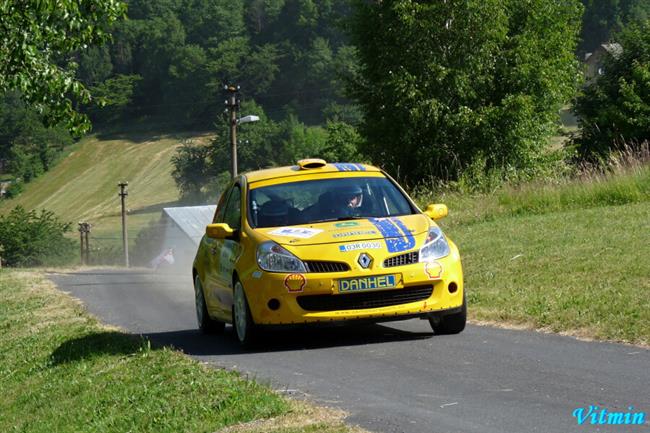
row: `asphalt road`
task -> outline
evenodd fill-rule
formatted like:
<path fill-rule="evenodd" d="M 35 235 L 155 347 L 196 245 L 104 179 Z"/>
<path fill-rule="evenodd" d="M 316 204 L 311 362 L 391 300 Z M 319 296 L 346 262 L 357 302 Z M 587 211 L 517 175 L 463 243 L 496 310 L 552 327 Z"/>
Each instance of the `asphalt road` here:
<path fill-rule="evenodd" d="M 342 408 L 350 413 L 348 421 L 375 432 L 451 433 L 594 432 L 650 432 L 650 420 L 643 426 L 615 426 L 579 425 L 572 415 L 574 409 L 593 405 L 612 411 L 627 411 L 629 406 L 650 416 L 650 351 L 632 346 L 582 341 L 556 335 L 473 326 L 456 336 L 433 336 L 427 321 L 414 320 L 359 327 L 310 328 L 270 332 L 260 345 L 246 352 L 240 348 L 228 326 L 223 336 L 204 336 L 197 331 L 190 278 L 142 271 L 110 271 L 103 270 L 74 274 L 51 274 L 50 278 L 63 290 L 82 300 L 90 312 L 107 322 L 145 336 L 158 344 L 172 345 L 202 361 L 244 372 L 287 394 L 307 398 L 320 404 Z"/>

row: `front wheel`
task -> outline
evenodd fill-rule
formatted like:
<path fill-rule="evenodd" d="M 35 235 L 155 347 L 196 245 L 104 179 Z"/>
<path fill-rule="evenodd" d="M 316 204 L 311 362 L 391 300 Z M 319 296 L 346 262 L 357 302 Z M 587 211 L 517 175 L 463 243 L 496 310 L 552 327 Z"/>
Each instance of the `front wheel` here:
<path fill-rule="evenodd" d="M 197 275 L 194 282 L 196 315 L 199 329 L 206 334 L 215 334 L 222 333 L 225 327 L 225 323 L 211 318 L 208 313 L 202 286 L 199 276 Z"/>
<path fill-rule="evenodd" d="M 465 297 L 463 297 L 463 303 L 460 312 L 443 316 L 441 317 L 429 318 L 430 324 L 435 334 L 446 335 L 458 334 L 462 332 L 466 326 L 467 310 Z"/>
<path fill-rule="evenodd" d="M 242 284 L 238 281 L 236 281 L 234 286 L 233 303 L 233 309 L 232 313 L 233 317 L 232 321 L 236 336 L 242 345 L 247 345 L 254 341 L 257 333 L 257 330 L 251 315 L 250 310 Z"/>

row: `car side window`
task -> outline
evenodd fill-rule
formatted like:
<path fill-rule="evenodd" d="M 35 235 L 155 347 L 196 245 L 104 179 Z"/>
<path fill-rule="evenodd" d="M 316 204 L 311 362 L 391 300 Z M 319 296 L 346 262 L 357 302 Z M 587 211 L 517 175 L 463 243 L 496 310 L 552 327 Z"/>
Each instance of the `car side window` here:
<path fill-rule="evenodd" d="M 224 213 L 226 206 L 227 200 L 232 189 L 226 189 L 222 194 L 219 200 L 215 214 L 212 222 L 213 224 L 218 223 L 222 223 L 224 219 Z"/>
<path fill-rule="evenodd" d="M 228 202 L 225 208 L 224 217 L 224 222 L 228 224 L 232 228 L 238 230 L 241 228 L 241 193 L 239 185 L 235 185 L 232 189 Z"/>

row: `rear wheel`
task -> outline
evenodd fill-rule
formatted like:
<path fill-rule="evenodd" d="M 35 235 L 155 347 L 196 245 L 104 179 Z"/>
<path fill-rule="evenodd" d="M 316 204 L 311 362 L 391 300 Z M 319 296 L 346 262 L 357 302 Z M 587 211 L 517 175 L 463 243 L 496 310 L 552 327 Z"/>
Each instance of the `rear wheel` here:
<path fill-rule="evenodd" d="M 257 330 L 251 315 L 250 310 L 242 284 L 237 279 L 234 286 L 232 320 L 233 325 L 237 338 L 242 345 L 247 345 L 254 341 L 257 334 Z"/>
<path fill-rule="evenodd" d="M 435 334 L 445 335 L 460 334 L 464 329 L 466 324 L 467 312 L 465 297 L 463 295 L 463 303 L 460 312 L 428 319 Z"/>
<path fill-rule="evenodd" d="M 197 274 L 194 281 L 195 297 L 195 303 L 198 326 L 203 333 L 210 334 L 222 333 L 225 327 L 225 323 L 211 318 L 208 313 L 202 286 L 199 276 Z"/>

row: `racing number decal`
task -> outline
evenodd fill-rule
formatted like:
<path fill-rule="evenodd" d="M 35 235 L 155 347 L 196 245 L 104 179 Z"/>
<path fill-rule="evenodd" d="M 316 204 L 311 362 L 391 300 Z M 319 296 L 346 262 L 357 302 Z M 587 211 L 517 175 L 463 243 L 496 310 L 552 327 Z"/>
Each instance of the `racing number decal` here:
<path fill-rule="evenodd" d="M 369 218 L 369 220 L 381 233 L 385 239 L 388 252 L 392 253 L 405 251 L 415 247 L 415 239 L 403 222 L 396 218 Z"/>

